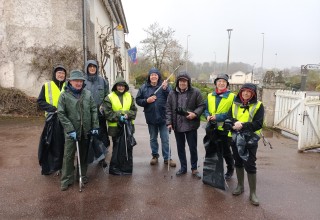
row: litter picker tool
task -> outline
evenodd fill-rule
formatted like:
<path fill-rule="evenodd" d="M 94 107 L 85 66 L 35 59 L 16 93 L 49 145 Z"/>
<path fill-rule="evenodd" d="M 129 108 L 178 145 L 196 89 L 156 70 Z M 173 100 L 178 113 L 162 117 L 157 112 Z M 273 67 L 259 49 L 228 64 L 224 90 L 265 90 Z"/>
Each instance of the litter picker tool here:
<path fill-rule="evenodd" d="M 265 146 L 269 145 L 270 149 L 274 149 L 273 148 L 271 144 L 265 137 L 263 133 L 261 131 L 260 135 L 261 134 L 262 139 L 264 146 Z"/>
<path fill-rule="evenodd" d="M 84 185 L 82 178 L 81 166 L 80 159 L 79 145 L 78 141 L 76 141 L 77 153 L 78 166 L 79 172 L 79 191 L 82 192 L 82 188 Z"/>
<path fill-rule="evenodd" d="M 126 156 L 128 162 L 128 150 L 127 143 L 126 130 L 126 123 L 125 121 L 123 126 L 124 130 L 125 142 L 126 152 Z"/>
<path fill-rule="evenodd" d="M 168 161 L 168 172 L 170 170 L 170 166 L 171 156 L 171 149 L 170 140 L 171 128 L 169 128 L 169 146 Z"/>
<path fill-rule="evenodd" d="M 168 76 L 166 80 L 169 80 L 174 73 L 175 75 L 175 73 L 179 68 L 179 67 L 183 65 L 184 64 L 180 63 L 169 76 Z M 155 95 L 162 87 L 161 85 L 154 93 L 153 95 Z"/>

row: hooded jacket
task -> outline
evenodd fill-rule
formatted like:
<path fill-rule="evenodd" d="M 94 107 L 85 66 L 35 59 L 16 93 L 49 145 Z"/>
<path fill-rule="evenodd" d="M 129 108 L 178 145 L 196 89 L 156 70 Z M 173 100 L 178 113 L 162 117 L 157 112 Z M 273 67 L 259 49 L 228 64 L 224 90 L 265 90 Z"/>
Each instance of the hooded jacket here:
<path fill-rule="evenodd" d="M 239 121 L 238 118 L 233 118 L 234 109 L 238 107 L 238 111 L 242 111 L 242 113 L 246 113 L 248 114 L 250 113 L 250 109 L 255 105 L 259 106 L 258 107 L 255 111 L 253 116 L 252 121 L 242 122 L 243 127 L 240 131 L 254 132 L 259 130 L 263 127 L 264 113 L 264 107 L 262 103 L 257 100 L 257 89 L 255 85 L 251 83 L 245 83 L 241 88 L 239 92 L 235 98 L 233 105 L 230 109 L 228 113 L 228 118 L 232 120 L 234 122 Z M 249 89 L 253 91 L 254 92 L 254 96 L 249 100 L 247 104 L 244 104 L 240 98 L 241 92 L 244 89 Z"/>
<path fill-rule="evenodd" d="M 96 61 L 94 60 L 87 60 L 85 66 L 85 73 L 86 71 L 85 79 L 86 89 L 88 89 L 91 93 L 94 99 L 97 106 L 98 107 L 100 106 L 104 99 L 109 93 L 109 82 L 101 77 L 99 74 L 99 67 Z M 88 66 L 91 64 L 96 66 L 96 73 L 93 75 L 90 74 L 88 70 Z"/>
<path fill-rule="evenodd" d="M 133 120 L 136 118 L 137 110 L 136 105 L 135 107 L 134 99 L 131 94 L 132 101 L 131 99 L 131 105 L 129 110 L 123 111 L 119 111 L 115 112 L 112 107 L 112 103 L 110 99 L 110 95 L 117 95 L 119 99 L 121 104 L 123 105 L 123 95 L 127 93 L 129 93 L 129 87 L 128 85 L 123 78 L 119 77 L 121 78 L 117 78 L 112 88 L 112 92 L 107 96 L 105 98 L 102 104 L 102 106 L 104 110 L 105 116 L 108 122 L 118 122 L 123 113 L 128 115 L 128 120 Z M 117 136 L 119 132 L 118 127 L 109 126 L 108 130 L 108 134 L 113 137 Z M 116 88 L 118 84 L 121 84 L 125 86 L 125 91 L 121 94 Z"/>
<path fill-rule="evenodd" d="M 66 135 L 72 131 L 76 131 L 78 139 L 84 136 L 87 140 L 87 136 L 91 130 L 95 128 L 99 128 L 99 125 L 96 105 L 90 91 L 83 88 L 79 94 L 75 94 L 71 89 L 70 85 L 65 87 L 65 91 L 60 95 L 58 106 L 58 116 L 60 121 L 64 128 L 65 134 Z"/>
<path fill-rule="evenodd" d="M 54 112 L 57 110 L 57 106 L 55 106 L 51 104 L 46 101 L 46 95 L 45 90 L 46 84 L 44 84 L 41 89 L 40 93 L 37 100 L 38 105 L 40 109 L 45 111 L 48 112 Z M 56 72 L 60 70 L 64 70 L 67 75 L 66 67 L 65 69 L 65 67 L 61 65 L 58 65 L 54 67 L 52 73 L 52 80 L 46 83 L 54 83 L 60 91 L 61 92 L 65 84 L 64 84 L 66 80 L 66 76 L 65 75 L 65 79 L 62 81 L 57 80 L 56 76 Z M 55 97 L 58 99 L 60 97 Z M 60 94 L 58 95 L 60 96 Z"/>
<path fill-rule="evenodd" d="M 165 107 L 168 95 L 172 88 L 168 85 L 167 90 L 159 89 L 157 93 L 155 94 L 157 98 L 155 102 L 151 103 L 147 103 L 147 99 L 154 94 L 154 93 L 162 84 L 161 74 L 160 73 L 158 69 L 152 68 L 149 72 L 147 81 L 140 87 L 136 97 L 136 102 L 138 106 L 144 107 L 144 112 L 147 125 L 148 124 L 165 124 L 166 122 L 166 109 Z M 158 76 L 158 82 L 156 86 L 151 86 L 150 75 L 155 72 Z"/>
<path fill-rule="evenodd" d="M 166 105 L 166 125 L 172 125 L 174 130 L 178 132 L 185 132 L 198 129 L 200 125 L 200 117 L 204 110 L 205 104 L 201 94 L 200 90 L 192 87 L 191 82 L 191 77 L 185 72 L 181 72 L 178 76 L 176 80 L 176 88 L 169 93 L 168 99 Z M 187 119 L 186 116 L 176 114 L 176 108 L 180 107 L 187 111 L 193 112 L 198 116 L 192 120 Z M 187 91 L 181 92 L 178 85 L 179 80 L 183 78 L 188 80 L 188 86 Z"/>

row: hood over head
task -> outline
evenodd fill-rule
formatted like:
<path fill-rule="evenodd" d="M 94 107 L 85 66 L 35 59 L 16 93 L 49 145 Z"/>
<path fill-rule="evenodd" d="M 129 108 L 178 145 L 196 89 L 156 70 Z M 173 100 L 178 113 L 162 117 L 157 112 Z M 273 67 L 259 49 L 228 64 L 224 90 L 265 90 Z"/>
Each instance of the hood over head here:
<path fill-rule="evenodd" d="M 189 88 L 193 87 L 191 85 L 191 79 L 188 73 L 184 71 L 183 72 L 179 72 L 179 73 L 176 78 L 176 88 L 180 88 L 178 86 L 178 82 L 180 79 L 184 79 L 188 81 L 188 88 Z"/>
<path fill-rule="evenodd" d="M 117 90 L 116 87 L 118 84 L 126 86 L 125 87 L 125 91 L 126 93 L 129 89 L 129 87 L 125 80 L 121 77 L 117 77 L 117 79 L 115 81 L 113 86 L 111 90 L 114 92 L 118 91 Z"/>
<path fill-rule="evenodd" d="M 99 66 L 97 62 L 98 61 L 92 60 L 87 60 L 85 64 L 85 72 L 88 76 L 90 75 L 88 70 L 88 66 L 91 64 L 96 66 L 96 74 L 94 75 L 99 75 Z"/>
<path fill-rule="evenodd" d="M 60 82 L 56 79 L 56 72 L 59 71 L 64 71 L 65 73 L 65 77 L 63 81 L 64 82 L 66 81 L 66 77 L 67 73 L 66 69 L 63 65 L 59 64 L 58 64 L 53 67 L 52 75 L 53 73 L 52 80 L 56 83 Z"/>
<path fill-rule="evenodd" d="M 236 100 L 240 101 L 245 104 L 252 103 L 256 103 L 257 101 L 257 88 L 255 84 L 251 83 L 247 83 L 243 84 L 236 98 Z M 243 100 L 242 96 L 242 92 L 247 89 L 248 89 L 253 93 L 252 97 L 248 100 Z"/>
<path fill-rule="evenodd" d="M 152 73 L 156 73 L 159 77 L 158 82 L 162 81 L 161 80 L 161 74 L 159 70 L 157 68 L 153 67 L 149 70 L 148 75 L 148 80 L 147 80 L 150 84 L 150 76 Z"/>

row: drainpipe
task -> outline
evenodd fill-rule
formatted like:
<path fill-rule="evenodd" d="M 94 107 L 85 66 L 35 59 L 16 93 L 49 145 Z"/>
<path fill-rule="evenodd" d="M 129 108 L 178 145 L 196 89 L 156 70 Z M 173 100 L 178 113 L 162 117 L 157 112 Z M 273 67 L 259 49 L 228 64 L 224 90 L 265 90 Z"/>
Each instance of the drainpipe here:
<path fill-rule="evenodd" d="M 86 20 L 86 10 L 87 12 L 86 4 L 86 0 L 83 0 L 82 10 L 83 14 L 83 50 L 84 67 L 85 69 L 85 64 L 87 60 L 87 37 L 86 22 L 87 18 Z"/>

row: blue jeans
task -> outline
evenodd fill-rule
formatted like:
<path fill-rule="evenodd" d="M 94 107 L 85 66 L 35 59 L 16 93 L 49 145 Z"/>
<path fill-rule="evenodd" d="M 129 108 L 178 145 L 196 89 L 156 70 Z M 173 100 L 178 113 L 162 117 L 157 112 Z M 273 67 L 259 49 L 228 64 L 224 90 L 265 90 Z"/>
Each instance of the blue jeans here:
<path fill-rule="evenodd" d="M 188 143 L 190 152 L 191 170 L 197 170 L 198 155 L 197 152 L 197 130 L 190 130 L 192 131 L 182 132 L 178 132 L 174 131 L 177 145 L 178 154 L 181 166 L 180 170 L 183 171 L 187 171 L 187 163 L 185 147 L 186 140 Z"/>
<path fill-rule="evenodd" d="M 168 160 L 169 156 L 169 135 L 167 127 L 165 123 L 163 124 L 156 124 L 158 125 L 152 124 L 148 124 L 148 128 L 150 137 L 150 144 L 152 152 L 152 156 L 154 156 L 158 158 L 159 156 L 158 149 L 159 151 L 159 145 L 157 140 L 158 136 L 158 132 L 160 132 L 160 136 L 162 148 L 162 155 L 164 159 L 164 160 Z"/>

